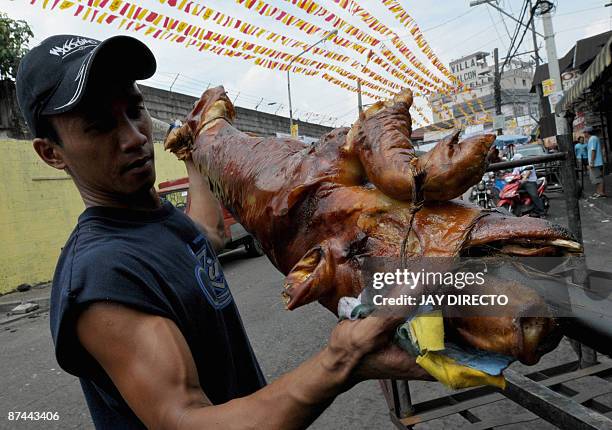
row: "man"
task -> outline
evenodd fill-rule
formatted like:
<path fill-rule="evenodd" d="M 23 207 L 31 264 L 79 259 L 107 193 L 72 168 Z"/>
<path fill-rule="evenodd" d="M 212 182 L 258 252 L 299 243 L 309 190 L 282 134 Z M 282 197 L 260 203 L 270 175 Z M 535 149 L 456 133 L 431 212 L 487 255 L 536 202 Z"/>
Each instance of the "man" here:
<path fill-rule="evenodd" d="M 596 186 L 596 192 L 591 196 L 594 198 L 606 197 L 604 180 L 603 167 L 604 167 L 602 146 L 598 136 L 595 136 L 593 127 L 586 127 L 585 131 L 585 135 L 588 139 L 587 148 L 588 166 L 591 183 Z"/>
<path fill-rule="evenodd" d="M 575 153 L 577 164 L 581 170 L 588 165 L 587 145 L 584 141 L 584 136 L 579 136 L 577 140 L 574 145 Z"/>
<path fill-rule="evenodd" d="M 57 360 L 64 369 L 79 377 L 96 428 L 118 429 L 152 427 L 166 429 L 217 428 L 249 428 L 286 429 L 306 427 L 342 392 L 366 378 L 428 378 L 414 360 L 389 342 L 393 330 L 403 319 L 383 315 L 337 324 L 326 348 L 297 368 L 266 386 L 214 251 L 223 245 L 223 221 L 219 206 L 193 162 L 186 160 L 192 196 L 190 219 L 167 202 L 161 203 L 153 187 L 155 176 L 152 123 L 135 81 L 153 76 L 156 66 L 154 56 L 144 44 L 130 37 L 118 36 L 102 42 L 78 36 L 64 35 L 50 37 L 31 50 L 21 62 L 17 78 L 18 101 L 34 137 L 33 145 L 40 158 L 52 167 L 66 171 L 74 181 L 86 207 L 59 258 L 53 282 L 50 319 Z"/>
<path fill-rule="evenodd" d="M 520 187 L 528 193 L 532 200 L 534 207 L 534 216 L 539 217 L 545 216 L 545 210 L 544 205 L 538 194 L 537 180 L 537 176 L 535 172 L 535 167 L 532 165 L 527 165 L 514 168 L 513 174 L 521 176 L 521 183 Z M 512 161 L 519 160 L 523 158 L 522 154 L 518 153 L 513 156 Z"/>

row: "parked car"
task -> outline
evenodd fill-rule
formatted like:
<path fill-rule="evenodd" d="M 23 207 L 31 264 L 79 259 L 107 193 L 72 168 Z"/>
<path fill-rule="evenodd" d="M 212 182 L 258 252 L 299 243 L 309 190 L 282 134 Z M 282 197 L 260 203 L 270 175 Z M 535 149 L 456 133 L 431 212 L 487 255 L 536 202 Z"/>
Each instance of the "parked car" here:
<path fill-rule="evenodd" d="M 243 226 L 237 222 L 230 212 L 226 208 L 221 205 L 222 212 L 223 212 L 226 241 L 224 246 L 224 250 L 232 250 L 244 245 L 248 255 L 253 257 L 263 255 L 263 249 L 257 240 L 245 230 Z M 160 182 L 158 192 L 161 197 L 171 202 L 176 208 L 185 212 L 188 210 L 190 204 L 189 189 L 189 179 L 186 177 L 175 180 Z"/>

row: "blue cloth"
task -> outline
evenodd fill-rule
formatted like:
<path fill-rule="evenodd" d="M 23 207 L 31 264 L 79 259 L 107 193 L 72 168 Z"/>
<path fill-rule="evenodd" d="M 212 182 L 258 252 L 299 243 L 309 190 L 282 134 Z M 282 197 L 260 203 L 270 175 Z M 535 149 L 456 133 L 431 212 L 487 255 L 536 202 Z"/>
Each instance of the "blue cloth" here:
<path fill-rule="evenodd" d="M 78 316 L 89 304 L 96 302 L 115 302 L 149 314 L 164 317 L 174 322 L 187 342 L 196 366 L 201 387 L 213 404 L 220 404 L 252 393 L 265 385 L 265 380 L 257 362 L 217 258 L 208 241 L 189 218 L 166 201 L 161 208 L 153 211 L 142 211 L 105 207 L 90 207 L 84 211 L 60 256 L 53 281 L 50 311 L 50 323 L 57 361 L 64 370 L 80 378 L 81 385 L 96 428 L 111 429 L 144 428 L 143 424 L 131 410 L 106 372 L 79 342 L 75 327 Z"/>
<path fill-rule="evenodd" d="M 592 152 L 595 151 L 595 159 L 592 165 L 596 167 L 599 167 L 603 166 L 603 161 L 602 146 L 600 141 L 597 136 L 592 135 L 588 141 L 588 161 L 591 165 Z"/>
<path fill-rule="evenodd" d="M 459 364 L 482 371 L 490 375 L 496 376 L 501 374 L 515 359 L 511 357 L 496 353 L 477 349 L 467 345 L 457 345 L 451 342 L 445 341 L 445 349 L 438 352 L 453 359 Z M 396 332 L 396 342 L 404 349 L 413 355 L 420 353 L 415 341 L 408 336 L 409 330 L 404 330 L 404 333 Z M 429 305 L 421 305 L 416 312 L 415 316 L 431 312 L 434 309 Z M 397 342 L 399 338 L 405 339 L 403 343 Z M 410 317 L 408 321 L 412 320 L 415 317 Z M 410 341 L 412 341 L 412 345 L 407 345 Z"/>
<path fill-rule="evenodd" d="M 458 346 L 450 342 L 446 342 L 443 354 L 453 359 L 462 365 L 475 369 L 480 370 L 490 375 L 497 376 L 514 361 L 514 358 L 496 353 L 476 349 L 466 345 Z"/>
<path fill-rule="evenodd" d="M 574 147 L 575 151 L 576 158 L 579 160 L 584 159 L 588 159 L 587 152 L 587 144 L 585 143 L 576 143 Z"/>

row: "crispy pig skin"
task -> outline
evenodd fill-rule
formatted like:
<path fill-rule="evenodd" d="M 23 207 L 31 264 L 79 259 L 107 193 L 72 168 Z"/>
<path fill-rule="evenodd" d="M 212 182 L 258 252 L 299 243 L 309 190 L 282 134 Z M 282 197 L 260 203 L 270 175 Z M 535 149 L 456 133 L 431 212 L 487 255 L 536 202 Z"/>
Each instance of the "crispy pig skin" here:
<path fill-rule="evenodd" d="M 406 90 L 387 103 L 379 102 L 363 113 L 353 127 L 336 129 L 325 135 L 315 145 L 305 145 L 294 139 L 258 137 L 243 133 L 232 126 L 235 111 L 221 86 L 204 92 L 182 127 L 173 131 L 166 140 L 165 147 L 181 158 L 192 157 L 200 172 L 208 177 L 212 191 L 244 227 L 258 239 L 270 260 L 286 276 L 283 297 L 289 310 L 317 300 L 335 314 L 339 298 L 346 296 L 357 296 L 364 287 L 361 272 L 364 257 L 399 257 L 401 252 L 409 258 L 427 256 L 450 257 L 459 255 L 467 247 L 513 236 L 570 239 L 566 232 L 542 220 L 534 219 L 519 222 L 460 201 L 448 201 L 460 195 L 481 179 L 487 152 L 494 139 L 492 135 L 478 136 L 458 143 L 455 132 L 422 158 L 417 158 L 410 141 L 411 125 L 409 110 L 413 95 Z M 530 326 L 529 341 L 525 343 L 522 325 L 512 318 L 499 318 L 495 324 L 478 317 L 461 319 L 456 315 L 447 321 L 454 333 L 472 345 L 495 351 L 507 352 L 532 363 L 537 345 L 553 331 L 554 324 L 540 321 Z M 513 293 L 526 309 L 544 305 L 536 295 L 519 295 L 520 289 Z M 492 337 L 492 330 L 501 334 Z"/>

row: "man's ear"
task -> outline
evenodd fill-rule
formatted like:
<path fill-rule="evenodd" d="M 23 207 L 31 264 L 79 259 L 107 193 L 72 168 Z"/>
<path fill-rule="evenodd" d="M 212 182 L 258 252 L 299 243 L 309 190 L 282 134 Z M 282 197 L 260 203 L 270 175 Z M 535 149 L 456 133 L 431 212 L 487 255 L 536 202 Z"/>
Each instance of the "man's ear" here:
<path fill-rule="evenodd" d="M 63 155 L 58 144 L 48 138 L 35 138 L 33 141 L 33 148 L 41 159 L 47 164 L 59 170 L 65 170 L 67 166 L 64 160 Z"/>

